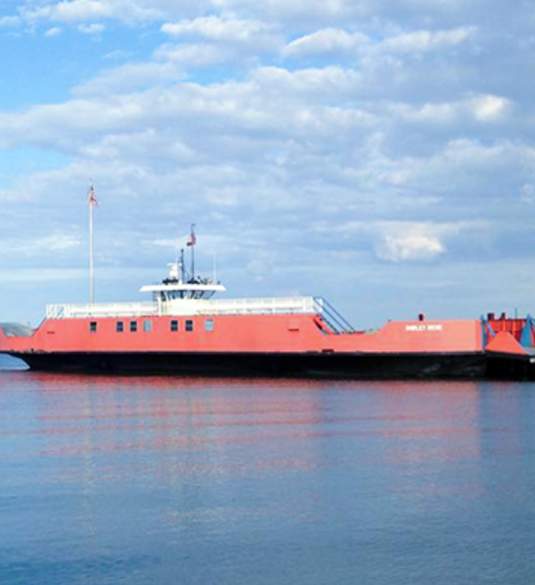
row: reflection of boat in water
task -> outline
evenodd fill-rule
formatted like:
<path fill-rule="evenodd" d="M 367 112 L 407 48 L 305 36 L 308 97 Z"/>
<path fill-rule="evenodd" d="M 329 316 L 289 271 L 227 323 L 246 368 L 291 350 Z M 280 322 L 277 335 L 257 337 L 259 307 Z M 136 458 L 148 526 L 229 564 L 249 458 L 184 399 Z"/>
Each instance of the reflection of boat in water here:
<path fill-rule="evenodd" d="M 75 305 L 51 305 L 47 307 L 46 318 L 36 330 L 15 324 L 0 325 L 0 351 L 22 359 L 33 369 L 41 370 L 176 374 L 318 376 L 345 378 L 365 378 L 448 377 L 463 378 L 493 377 L 524 378 L 535 374 L 534 321 L 529 317 L 525 319 L 496 318 L 490 313 L 487 318 L 456 320 L 426 320 L 423 315 L 412 321 L 390 321 L 376 331 L 357 331 L 322 297 L 214 299 L 215 294 L 226 290 L 216 279 L 202 278 L 195 274 L 194 264 L 187 275 L 183 255 L 171 266 L 169 276 L 159 284 L 144 286 L 141 291 L 152 295 L 151 302 Z M 196 240 L 193 231 L 189 244 L 193 250 Z"/>

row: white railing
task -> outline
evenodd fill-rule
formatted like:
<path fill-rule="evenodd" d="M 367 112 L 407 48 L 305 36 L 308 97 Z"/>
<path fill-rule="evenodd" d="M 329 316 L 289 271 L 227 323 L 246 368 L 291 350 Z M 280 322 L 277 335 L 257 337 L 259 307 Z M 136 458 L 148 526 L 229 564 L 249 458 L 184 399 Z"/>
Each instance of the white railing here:
<path fill-rule="evenodd" d="M 122 316 L 135 316 L 154 315 L 158 313 L 158 307 L 154 303 L 148 302 L 143 303 L 115 303 L 99 304 L 73 305 L 48 305 L 46 309 L 46 318 L 51 319 L 76 318 Z"/>
<path fill-rule="evenodd" d="M 174 315 L 178 316 L 201 315 L 252 314 L 292 314 L 313 313 L 317 312 L 313 297 L 282 297 L 280 298 L 255 298 L 220 300 L 209 300 L 179 299 L 162 303 L 123 303 L 80 305 L 47 305 L 46 315 L 48 319 L 80 318 L 97 317 L 120 317 L 162 315 Z"/>
<path fill-rule="evenodd" d="M 314 301 L 313 297 L 276 297 L 272 298 L 255 298 L 220 300 L 195 300 L 173 301 L 168 303 L 167 312 L 170 314 L 212 314 L 216 315 L 233 314 L 283 314 L 310 313 L 314 312 Z"/>

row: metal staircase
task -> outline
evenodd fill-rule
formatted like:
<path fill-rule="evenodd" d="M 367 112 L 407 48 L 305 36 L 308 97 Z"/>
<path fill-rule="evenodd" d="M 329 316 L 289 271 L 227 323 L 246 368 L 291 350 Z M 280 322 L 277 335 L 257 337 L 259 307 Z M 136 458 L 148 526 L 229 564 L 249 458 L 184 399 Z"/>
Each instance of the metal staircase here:
<path fill-rule="evenodd" d="M 355 330 L 351 324 L 323 297 L 314 297 L 314 310 L 321 316 L 322 322 L 326 324 L 329 331 L 322 327 L 322 329 L 325 333 L 340 334 L 355 333 Z"/>

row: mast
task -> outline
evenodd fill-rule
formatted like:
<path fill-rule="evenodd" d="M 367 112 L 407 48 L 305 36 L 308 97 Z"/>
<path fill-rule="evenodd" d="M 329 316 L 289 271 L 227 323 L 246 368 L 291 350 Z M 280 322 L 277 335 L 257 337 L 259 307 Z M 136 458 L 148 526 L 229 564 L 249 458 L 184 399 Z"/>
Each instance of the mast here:
<path fill-rule="evenodd" d="M 194 280 L 195 278 L 195 253 L 196 237 L 194 229 L 195 229 L 195 224 L 191 224 L 191 229 L 189 239 L 186 246 L 191 247 L 191 279 Z"/>
<path fill-rule="evenodd" d="M 94 304 L 95 297 L 94 274 L 94 226 L 93 217 L 94 207 L 98 204 L 97 201 L 94 186 L 91 184 L 88 194 L 89 220 L 89 304 Z"/>
<path fill-rule="evenodd" d="M 180 250 L 180 257 L 181 277 L 181 282 L 185 282 L 185 269 L 184 250 L 182 247 Z"/>

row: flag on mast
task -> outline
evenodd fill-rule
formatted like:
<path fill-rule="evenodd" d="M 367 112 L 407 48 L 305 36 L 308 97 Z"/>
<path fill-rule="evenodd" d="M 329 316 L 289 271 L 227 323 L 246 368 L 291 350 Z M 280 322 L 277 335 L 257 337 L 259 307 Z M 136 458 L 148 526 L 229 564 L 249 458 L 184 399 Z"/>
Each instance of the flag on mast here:
<path fill-rule="evenodd" d="M 98 201 L 96 197 L 95 189 L 93 185 L 91 185 L 91 186 L 88 193 L 88 202 L 90 206 L 98 206 Z"/>
<path fill-rule="evenodd" d="M 195 246 L 196 244 L 196 236 L 194 231 L 195 225 L 196 224 L 192 224 L 191 227 L 191 231 L 186 245 L 189 247 L 190 246 Z"/>

